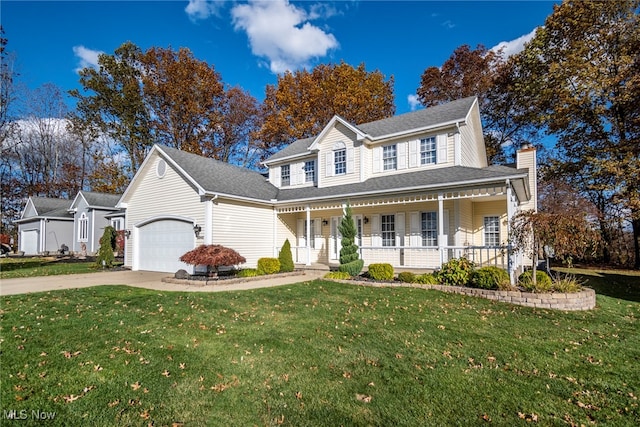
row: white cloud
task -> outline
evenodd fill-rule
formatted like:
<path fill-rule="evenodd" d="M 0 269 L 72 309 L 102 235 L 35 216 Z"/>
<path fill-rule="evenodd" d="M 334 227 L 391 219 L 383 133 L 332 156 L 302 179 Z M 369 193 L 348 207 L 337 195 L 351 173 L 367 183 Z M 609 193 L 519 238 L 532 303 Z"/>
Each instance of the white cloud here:
<path fill-rule="evenodd" d="M 208 18 L 211 16 L 219 16 L 219 12 L 222 7 L 224 3 L 224 0 L 189 0 L 187 7 L 186 5 L 185 11 L 191 21 L 195 22 L 199 20 L 203 20 Z"/>
<path fill-rule="evenodd" d="M 421 105 L 420 101 L 418 100 L 418 96 L 415 94 L 411 94 L 407 96 L 407 101 L 410 107 L 411 111 L 414 111 L 418 109 Z"/>
<path fill-rule="evenodd" d="M 75 71 L 78 72 L 84 68 L 90 67 L 93 68 L 98 68 L 98 58 L 100 54 L 105 53 L 103 52 L 89 49 L 81 45 L 72 47 L 75 56 L 79 58 L 79 64 Z"/>
<path fill-rule="evenodd" d="M 517 38 L 511 41 L 503 41 L 499 43 L 495 46 L 491 48 L 492 51 L 497 52 L 501 49 L 504 57 L 506 58 L 513 55 L 518 53 L 524 50 L 524 45 L 530 41 L 535 35 L 537 28 L 534 28 L 531 32 L 527 34 Z"/>
<path fill-rule="evenodd" d="M 235 30 L 241 30 L 246 31 L 253 55 L 267 58 L 272 72 L 279 73 L 305 66 L 310 59 L 325 56 L 330 49 L 338 48 L 338 42 L 334 36 L 311 24 L 309 20 L 317 17 L 322 9 L 314 8 L 313 13 L 309 14 L 303 9 L 290 4 L 288 0 L 253 0 L 248 3 L 234 6 L 231 12 Z"/>

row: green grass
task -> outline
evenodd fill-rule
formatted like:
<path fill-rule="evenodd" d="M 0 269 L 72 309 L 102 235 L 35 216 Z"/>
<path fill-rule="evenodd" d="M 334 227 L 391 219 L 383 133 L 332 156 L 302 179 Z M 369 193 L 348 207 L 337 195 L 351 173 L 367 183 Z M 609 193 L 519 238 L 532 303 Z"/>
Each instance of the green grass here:
<path fill-rule="evenodd" d="M 28 277 L 74 274 L 94 272 L 99 270 L 95 266 L 95 262 L 87 262 L 71 261 L 63 259 L 34 257 L 30 258 L 4 258 L 0 259 L 0 278 L 4 279 Z"/>
<path fill-rule="evenodd" d="M 592 288 L 600 295 L 604 295 L 629 301 L 640 302 L 640 271 L 628 270 L 614 270 L 590 268 L 553 268 L 553 271 L 573 275 L 586 286 Z"/>
<path fill-rule="evenodd" d="M 110 286 L 1 297 L 2 362 L 0 366 L 2 417 L 10 410 L 55 412 L 55 419 L 46 425 L 179 425 L 404 426 L 480 425 L 490 420 L 493 425 L 599 425 L 634 426 L 639 424 L 640 303 L 599 295 L 597 309 L 586 312 L 562 312 L 528 308 L 419 288 L 378 288 L 314 281 L 284 287 L 225 293 L 169 293 L 119 286 Z"/>

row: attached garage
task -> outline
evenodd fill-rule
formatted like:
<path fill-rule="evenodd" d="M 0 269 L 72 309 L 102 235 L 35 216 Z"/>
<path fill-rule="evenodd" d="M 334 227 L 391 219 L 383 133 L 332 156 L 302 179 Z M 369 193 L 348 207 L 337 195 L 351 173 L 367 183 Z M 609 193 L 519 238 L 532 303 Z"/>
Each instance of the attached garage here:
<path fill-rule="evenodd" d="M 138 261 L 137 270 L 153 271 L 174 273 L 180 269 L 184 269 L 193 272 L 193 267 L 182 262 L 178 259 L 185 253 L 195 248 L 195 238 L 192 221 L 176 219 L 160 219 L 138 226 L 138 232 Z"/>

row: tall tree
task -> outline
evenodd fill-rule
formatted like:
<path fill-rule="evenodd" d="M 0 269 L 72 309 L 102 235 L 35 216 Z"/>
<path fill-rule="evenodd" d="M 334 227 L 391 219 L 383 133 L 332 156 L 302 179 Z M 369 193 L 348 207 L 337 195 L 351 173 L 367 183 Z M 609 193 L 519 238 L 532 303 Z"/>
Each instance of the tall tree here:
<path fill-rule="evenodd" d="M 554 7 L 554 11 L 522 54 L 523 68 L 528 70 L 529 79 L 522 84 L 529 92 L 540 121 L 557 139 L 557 159 L 553 164 L 555 173 L 576 186 L 595 203 L 604 202 L 603 208 L 611 208 L 612 203 L 620 203 L 627 220 L 631 223 L 634 236 L 635 267 L 640 269 L 640 108 L 640 35 L 639 0 L 620 0 L 611 2 L 593 1 L 566 1 Z M 600 213 L 608 221 L 614 220 L 605 211 Z M 607 234 L 602 234 L 606 244 L 610 245 Z"/>
<path fill-rule="evenodd" d="M 114 51 L 113 55 L 101 54 L 98 59 L 99 69 L 85 68 L 80 71 L 80 82 L 86 95 L 75 89 L 69 93 L 78 100 L 76 109 L 79 117 L 86 122 L 96 125 L 101 131 L 120 143 L 126 152 L 132 173 L 136 172 L 153 143 L 150 128 L 151 117 L 144 101 L 142 82 L 141 50 L 134 43 L 126 42 Z"/>
<path fill-rule="evenodd" d="M 293 73 L 289 72 L 279 76 L 277 85 L 267 85 L 265 99 L 263 104 L 264 120 L 259 136 L 264 148 L 269 149 L 277 148 L 298 139 L 317 135 L 335 114 L 355 124 L 364 123 L 392 116 L 395 112 L 393 88 L 393 76 L 386 80 L 384 75 L 379 71 L 367 72 L 363 63 L 356 68 L 343 62 L 339 64 L 322 64 L 315 67 L 312 71 L 302 70 Z"/>
<path fill-rule="evenodd" d="M 155 141 L 179 149 L 201 155 L 207 151 L 202 145 L 212 145 L 219 128 L 223 123 L 222 110 L 224 90 L 220 75 L 213 67 L 203 61 L 197 60 L 188 48 L 180 48 L 177 52 L 170 49 L 152 47 L 142 55 L 141 59 L 144 69 L 143 79 L 144 98 L 152 118 L 150 123 L 151 131 Z"/>

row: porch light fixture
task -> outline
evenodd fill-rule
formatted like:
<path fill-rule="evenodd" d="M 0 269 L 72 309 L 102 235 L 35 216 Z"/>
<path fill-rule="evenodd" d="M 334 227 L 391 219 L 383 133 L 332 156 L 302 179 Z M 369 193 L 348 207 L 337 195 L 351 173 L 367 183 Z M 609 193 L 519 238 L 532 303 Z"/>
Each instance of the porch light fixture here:
<path fill-rule="evenodd" d="M 369 218 L 365 216 L 364 219 L 364 223 L 367 224 L 369 223 Z"/>
<path fill-rule="evenodd" d="M 126 238 L 129 238 L 131 234 L 131 230 L 127 229 L 125 231 L 124 229 L 124 234 Z"/>
<path fill-rule="evenodd" d="M 322 221 L 322 225 L 324 226 L 328 225 L 328 220 L 324 219 Z"/>
<path fill-rule="evenodd" d="M 193 230 L 195 234 L 196 237 L 199 237 L 200 231 L 201 233 L 201 228 L 198 224 L 194 225 Z"/>

